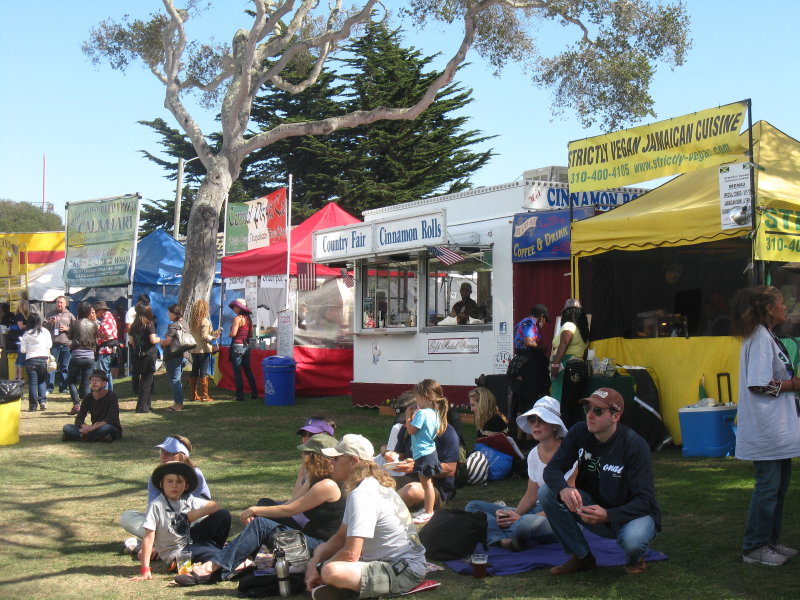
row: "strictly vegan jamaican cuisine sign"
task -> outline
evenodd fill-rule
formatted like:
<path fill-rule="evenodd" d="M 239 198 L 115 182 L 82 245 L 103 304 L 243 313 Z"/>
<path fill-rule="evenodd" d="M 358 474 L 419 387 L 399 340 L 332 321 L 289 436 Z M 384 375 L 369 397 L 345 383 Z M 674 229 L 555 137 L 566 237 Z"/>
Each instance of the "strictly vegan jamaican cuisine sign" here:
<path fill-rule="evenodd" d="M 67 204 L 66 251 L 63 279 L 66 285 L 74 287 L 97 287 L 130 284 L 130 268 L 133 260 L 138 228 L 139 195 L 131 195 Z"/>
<path fill-rule="evenodd" d="M 739 132 L 746 120 L 747 102 L 738 102 L 659 122 L 569 143 L 569 192 L 588 191 L 616 187 L 736 161 L 743 157 L 745 150 L 739 139 Z"/>

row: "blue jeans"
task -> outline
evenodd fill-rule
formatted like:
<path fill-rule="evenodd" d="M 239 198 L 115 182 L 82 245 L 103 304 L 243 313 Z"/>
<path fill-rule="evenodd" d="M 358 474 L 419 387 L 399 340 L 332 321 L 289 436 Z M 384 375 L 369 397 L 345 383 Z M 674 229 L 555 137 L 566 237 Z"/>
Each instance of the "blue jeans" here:
<path fill-rule="evenodd" d="M 94 367 L 95 359 L 88 357 L 74 357 L 70 360 L 68 372 L 68 385 L 73 405 L 80 404 L 81 400 L 89 393 L 90 387 L 89 380 Z M 79 382 L 80 388 L 76 387 Z"/>
<path fill-rule="evenodd" d="M 279 523 L 264 517 L 255 517 L 251 522 L 247 524 L 242 532 L 226 546 L 219 553 L 213 562 L 222 568 L 222 575 L 225 580 L 243 560 L 257 551 L 261 545 L 267 542 L 272 532 L 278 527 Z M 305 535 L 309 551 L 313 554 L 314 549 L 324 541 Z"/>
<path fill-rule="evenodd" d="M 209 353 L 194 353 L 192 356 L 192 364 L 191 377 L 200 378 L 209 376 L 208 371 L 211 354 Z"/>
<path fill-rule="evenodd" d="M 71 357 L 71 352 L 69 346 L 62 344 L 54 343 L 51 349 L 51 353 L 57 363 L 57 371 L 48 374 L 47 381 L 47 390 L 54 391 L 56 382 L 58 380 L 59 391 L 63 392 L 67 390 L 68 372 L 68 368 Z"/>
<path fill-rule="evenodd" d="M 239 344 L 235 343 L 230 345 L 230 358 L 234 375 L 236 391 L 236 400 L 243 400 L 244 396 L 242 374 L 242 369 L 245 372 L 251 389 L 251 396 L 254 400 L 258 395 L 256 383 L 250 364 L 250 346 L 245 344 Z"/>
<path fill-rule="evenodd" d="M 113 440 L 119 439 L 121 436 L 121 431 L 115 425 L 105 424 L 89 433 L 86 437 L 86 441 L 93 442 L 97 441 L 105 435 L 110 434 Z M 78 441 L 82 440 L 79 426 L 72 424 L 63 425 L 63 434 L 69 439 L 73 441 Z"/>
<path fill-rule="evenodd" d="M 525 540 L 532 538 L 540 542 L 552 542 L 555 538 L 546 517 L 535 514 L 543 511 L 538 501 L 531 511 L 523 515 L 510 527 L 503 529 L 497 523 L 496 510 L 517 510 L 513 507 L 508 507 L 484 501 L 473 500 L 464 507 L 467 512 L 484 512 L 487 516 L 488 531 L 487 536 L 487 543 L 493 544 L 505 539 L 514 539 Z"/>
<path fill-rule="evenodd" d="M 114 355 L 108 354 L 98 354 L 96 362 L 96 368 L 103 371 L 106 375 L 108 379 L 107 388 L 109 390 L 113 390 L 113 379 L 111 373 L 111 362 Z"/>
<path fill-rule="evenodd" d="M 165 361 L 166 372 L 171 382 L 174 405 L 183 405 L 184 401 L 184 397 L 181 377 L 182 375 L 183 369 L 187 361 L 181 354 Z"/>
<path fill-rule="evenodd" d="M 750 504 L 743 545 L 743 553 L 747 553 L 771 543 L 778 543 L 782 525 L 782 514 L 785 496 L 787 492 L 791 478 L 791 458 L 782 460 L 754 461 L 755 473 L 755 483 Z"/>
<path fill-rule="evenodd" d="M 46 407 L 47 385 L 48 374 L 47 367 L 47 359 L 41 357 L 31 358 L 26 360 L 26 369 L 29 381 L 29 411 L 35 411 L 39 406 Z"/>
<path fill-rule="evenodd" d="M 564 504 L 560 502 L 559 495 L 545 485 L 539 488 L 539 499 L 544 509 L 555 536 L 566 552 L 573 554 L 579 558 L 584 558 L 590 553 L 590 549 L 581 530 L 580 525 L 602 537 L 615 539 L 625 553 L 627 565 L 635 565 L 647 550 L 655 534 L 655 520 L 649 515 L 634 519 L 618 527 L 610 523 L 586 524 L 581 521 L 578 515 L 569 511 Z M 585 492 L 580 490 L 584 505 L 593 505 L 597 503 Z"/>

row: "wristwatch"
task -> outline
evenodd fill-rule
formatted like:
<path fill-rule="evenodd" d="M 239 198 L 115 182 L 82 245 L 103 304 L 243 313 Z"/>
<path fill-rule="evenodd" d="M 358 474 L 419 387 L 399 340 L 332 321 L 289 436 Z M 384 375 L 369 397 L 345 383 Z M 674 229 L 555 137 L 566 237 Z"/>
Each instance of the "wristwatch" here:
<path fill-rule="evenodd" d="M 321 561 L 316 564 L 316 570 L 319 575 L 321 575 L 321 571 L 324 564 L 324 561 Z"/>

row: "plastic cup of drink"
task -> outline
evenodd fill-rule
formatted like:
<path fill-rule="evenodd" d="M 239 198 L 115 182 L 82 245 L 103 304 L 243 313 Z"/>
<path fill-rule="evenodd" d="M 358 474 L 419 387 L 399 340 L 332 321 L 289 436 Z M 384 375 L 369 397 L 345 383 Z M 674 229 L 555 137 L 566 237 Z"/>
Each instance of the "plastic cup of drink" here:
<path fill-rule="evenodd" d="M 470 561 L 473 571 L 473 577 L 481 579 L 486 577 L 487 574 L 488 554 L 471 554 Z"/>
<path fill-rule="evenodd" d="M 177 560 L 178 570 L 178 574 L 185 574 L 190 572 L 192 567 L 192 552 L 185 550 L 179 553 Z"/>

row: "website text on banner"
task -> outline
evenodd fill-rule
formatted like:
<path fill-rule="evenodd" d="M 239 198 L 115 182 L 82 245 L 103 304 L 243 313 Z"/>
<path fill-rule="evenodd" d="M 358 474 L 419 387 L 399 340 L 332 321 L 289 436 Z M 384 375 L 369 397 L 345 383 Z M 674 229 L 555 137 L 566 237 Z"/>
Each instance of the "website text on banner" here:
<path fill-rule="evenodd" d="M 228 204 L 225 225 L 225 256 L 235 254 L 281 242 L 286 242 L 286 212 L 287 188 L 283 187 L 270 194 L 248 202 Z"/>
<path fill-rule="evenodd" d="M 742 101 L 655 123 L 569 143 L 569 187 L 571 192 L 598 190 L 622 186 L 743 159 L 746 148 L 740 143 L 739 132 L 746 121 L 747 101 Z"/>
<path fill-rule="evenodd" d="M 67 203 L 66 250 L 63 279 L 67 286 L 78 287 L 99 287 L 117 285 L 127 285 L 130 281 L 130 271 L 137 235 L 140 198 L 137 194 L 99 200 Z"/>

